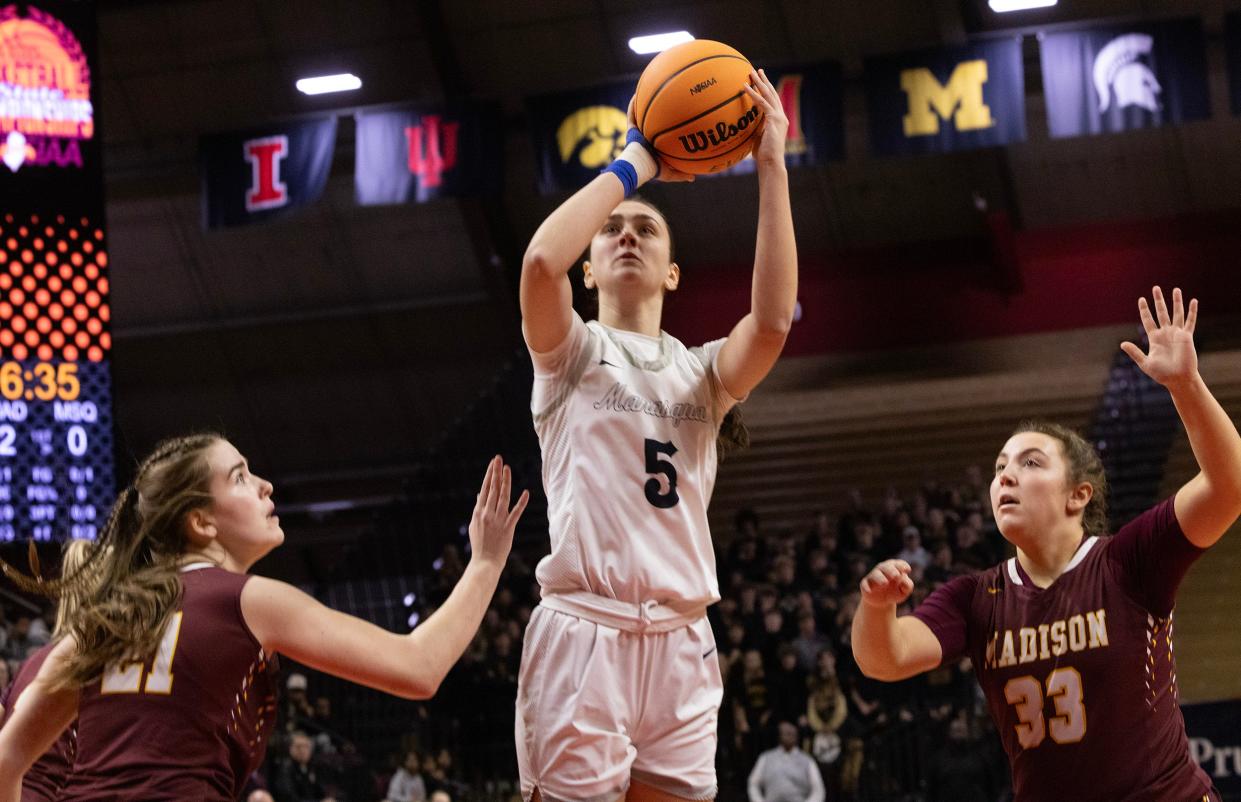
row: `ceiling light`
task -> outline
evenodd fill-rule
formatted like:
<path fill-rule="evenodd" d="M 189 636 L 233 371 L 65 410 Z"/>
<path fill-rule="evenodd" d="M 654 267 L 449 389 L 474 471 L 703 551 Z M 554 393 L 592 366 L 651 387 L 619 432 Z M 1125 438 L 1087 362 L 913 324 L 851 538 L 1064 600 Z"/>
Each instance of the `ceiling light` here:
<path fill-rule="evenodd" d="M 647 54 L 660 52 L 675 45 L 694 40 L 694 36 L 686 31 L 679 31 L 634 37 L 629 40 L 628 45 L 636 54 Z"/>
<path fill-rule="evenodd" d="M 350 73 L 338 74 L 305 78 L 299 79 L 296 83 L 296 89 L 308 95 L 315 95 L 343 91 L 355 90 L 361 87 L 362 83 L 358 77 Z"/>
<path fill-rule="evenodd" d="M 989 0 L 989 5 L 992 10 L 999 13 L 1041 8 L 1045 8 L 1055 6 L 1058 0 Z"/>

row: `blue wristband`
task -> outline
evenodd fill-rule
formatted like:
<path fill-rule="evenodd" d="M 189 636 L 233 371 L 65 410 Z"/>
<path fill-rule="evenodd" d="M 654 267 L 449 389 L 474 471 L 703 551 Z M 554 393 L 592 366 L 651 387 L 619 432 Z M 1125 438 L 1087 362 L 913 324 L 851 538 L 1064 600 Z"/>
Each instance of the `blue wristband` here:
<path fill-rule="evenodd" d="M 646 150 L 658 161 L 657 155 L 650 141 L 646 139 L 639 129 L 635 127 L 628 128 L 626 139 L 626 144 L 630 144 L 637 141 Z"/>
<path fill-rule="evenodd" d="M 603 173 L 611 173 L 617 177 L 622 183 L 624 190 L 624 197 L 629 198 L 636 190 L 638 186 L 638 178 L 636 170 L 633 165 L 623 159 L 617 159 L 601 171 Z"/>

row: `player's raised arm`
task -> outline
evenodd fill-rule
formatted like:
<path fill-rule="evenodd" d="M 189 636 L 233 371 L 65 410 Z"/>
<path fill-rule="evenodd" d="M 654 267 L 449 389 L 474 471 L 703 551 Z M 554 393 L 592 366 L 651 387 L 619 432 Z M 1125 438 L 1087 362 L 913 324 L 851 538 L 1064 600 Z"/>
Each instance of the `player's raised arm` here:
<path fill-rule="evenodd" d="M 911 595 L 914 585 L 909 575 L 912 567 L 904 560 L 887 560 L 877 565 L 861 582 L 861 599 L 851 629 L 853 653 L 858 666 L 866 676 L 886 681 L 902 680 L 934 668 L 942 661 L 942 650 L 938 639 L 927 625 L 912 615 L 897 617 L 895 608 Z"/>
<path fill-rule="evenodd" d="M 664 181 L 691 181 L 692 177 L 660 165 L 635 126 L 632 99 L 628 109 L 629 132 L 626 146 L 618 158 L 598 176 L 559 206 L 536 230 L 524 254 L 520 284 L 520 301 L 525 339 L 530 348 L 537 352 L 551 351 L 567 337 L 572 319 L 572 298 L 568 272 L 619 203 L 657 175 Z"/>
<path fill-rule="evenodd" d="M 395 634 L 362 620 L 331 609 L 286 583 L 259 577 L 249 580 L 240 598 L 245 620 L 265 648 L 337 676 L 407 698 L 430 698 L 474 636 L 490 602 L 511 547 L 515 527 L 530 497 L 525 491 L 510 509 L 511 470 L 497 457 L 489 464 L 469 527 L 472 555 L 464 574 L 444 604 L 418 628 L 406 635 Z"/>
<path fill-rule="evenodd" d="M 1175 514 L 1188 541 L 1202 548 L 1212 546 L 1241 515 L 1241 437 L 1233 423 L 1200 376 L 1193 338 L 1199 304 L 1195 298 L 1185 307 L 1180 288 L 1174 289 L 1170 310 L 1159 286 L 1153 289 L 1154 315 L 1145 297 L 1138 300 L 1139 313 L 1149 341 L 1149 353 L 1144 353 L 1135 343 L 1125 342 L 1120 346 L 1149 377 L 1168 389 L 1185 429 L 1200 472 L 1178 491 L 1175 498 Z"/>
<path fill-rule="evenodd" d="M 797 289 L 797 256 L 785 161 L 785 143 L 789 122 L 776 90 L 762 70 L 751 73 L 751 82 L 745 89 L 765 116 L 765 122 L 753 155 L 757 165 L 760 195 L 758 225 L 750 311 L 733 329 L 718 358 L 718 372 L 723 385 L 734 398 L 744 398 L 768 373 L 781 353 L 793 320 Z"/>
<path fill-rule="evenodd" d="M 60 735 L 73 721 L 77 714 L 79 691 L 75 688 L 54 687 L 51 678 L 61 662 L 75 647 L 71 638 L 65 638 L 49 655 L 36 678 L 18 697 L 8 720 L 0 730 L 0 802 L 20 802 L 22 777 L 32 764 L 52 746 Z"/>

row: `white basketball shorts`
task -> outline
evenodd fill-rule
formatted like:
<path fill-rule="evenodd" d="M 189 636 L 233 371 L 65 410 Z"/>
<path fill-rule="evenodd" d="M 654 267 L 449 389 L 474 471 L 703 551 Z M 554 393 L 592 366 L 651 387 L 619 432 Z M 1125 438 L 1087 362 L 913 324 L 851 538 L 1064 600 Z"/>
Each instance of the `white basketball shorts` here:
<path fill-rule="evenodd" d="M 713 799 L 716 793 L 715 759 L 718 715 L 723 691 L 714 636 L 705 616 L 670 632 L 639 633 L 618 629 L 540 606 L 534 612 L 526 630 L 517 697 L 515 735 L 523 798 L 528 802 L 537 787 L 544 802 L 612 802 L 627 792 L 631 778 L 661 791 L 692 800 Z"/>

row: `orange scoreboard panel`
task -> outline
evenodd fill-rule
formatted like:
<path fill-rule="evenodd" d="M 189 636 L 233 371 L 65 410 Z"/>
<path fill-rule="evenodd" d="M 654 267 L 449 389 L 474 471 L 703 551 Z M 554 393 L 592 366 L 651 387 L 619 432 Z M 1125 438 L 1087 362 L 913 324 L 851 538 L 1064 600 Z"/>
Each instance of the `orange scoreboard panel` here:
<path fill-rule="evenodd" d="M 95 4 L 65 0 L 5 5 L 0 1 L 0 542 L 18 540 L 52 541 L 71 537 L 94 538 L 106 517 L 114 492 L 109 283 L 94 64 Z"/>

